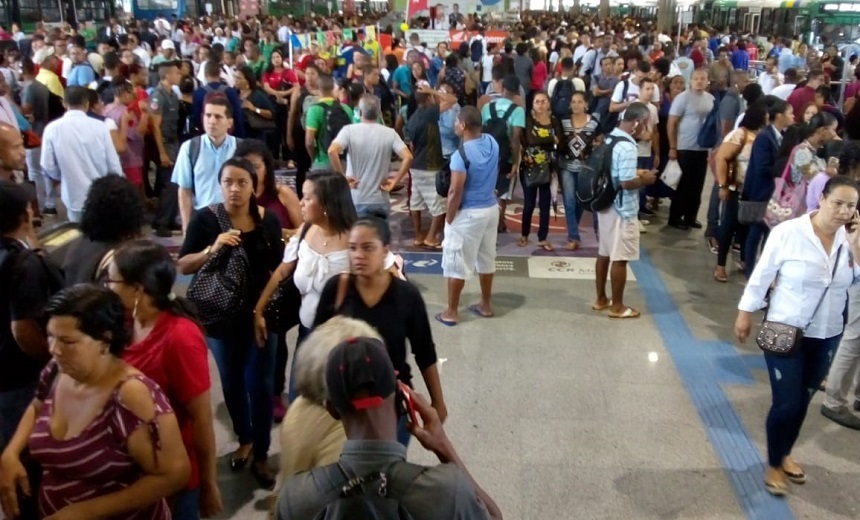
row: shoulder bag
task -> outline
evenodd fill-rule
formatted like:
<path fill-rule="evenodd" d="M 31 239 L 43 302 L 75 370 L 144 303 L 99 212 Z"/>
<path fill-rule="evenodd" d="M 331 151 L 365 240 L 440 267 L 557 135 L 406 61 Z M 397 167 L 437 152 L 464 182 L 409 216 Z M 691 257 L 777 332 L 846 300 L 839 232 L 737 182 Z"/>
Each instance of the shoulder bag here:
<path fill-rule="evenodd" d="M 769 354 L 781 356 L 789 356 L 795 354 L 803 339 L 805 330 L 811 325 L 829 290 L 830 285 L 828 285 L 819 300 L 807 325 L 802 328 L 782 323 L 767 320 L 765 315 L 761 328 L 756 338 L 756 342 L 760 349 Z M 832 284 L 841 255 L 842 245 L 839 246 L 831 275 L 831 284 Z"/>
<path fill-rule="evenodd" d="M 207 327 L 226 321 L 242 309 L 247 296 L 248 276 L 250 269 L 250 263 L 246 253 L 242 246 L 222 247 L 209 258 L 195 275 L 187 291 L 187 298 L 196 306 L 201 324 Z M 232 225 L 223 204 L 218 204 L 207 207 L 216 215 L 222 234 L 230 231 Z"/>
<path fill-rule="evenodd" d="M 767 205 L 763 221 L 771 228 L 783 222 L 797 217 L 806 212 L 806 199 L 807 183 L 804 179 L 795 185 L 791 179 L 791 167 L 797 147 L 792 152 L 781 176 L 774 181 L 775 187 L 774 192 Z"/>
<path fill-rule="evenodd" d="M 299 261 L 297 256 L 296 264 L 290 276 L 281 281 L 265 309 L 264 317 L 268 329 L 281 334 L 285 333 L 300 322 L 299 313 L 302 301 L 302 297 L 294 281 L 295 273 Z M 299 235 L 299 248 L 310 228 L 311 224 L 304 224 Z"/>

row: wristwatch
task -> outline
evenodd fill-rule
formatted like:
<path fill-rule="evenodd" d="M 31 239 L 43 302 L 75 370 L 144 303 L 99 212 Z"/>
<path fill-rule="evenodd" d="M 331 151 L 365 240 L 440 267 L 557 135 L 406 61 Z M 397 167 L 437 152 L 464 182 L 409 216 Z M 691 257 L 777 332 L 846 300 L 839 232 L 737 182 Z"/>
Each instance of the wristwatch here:
<path fill-rule="evenodd" d="M 255 112 L 258 114 L 262 113 L 261 112 L 261 109 L 259 108 L 255 108 Z"/>
<path fill-rule="evenodd" d="M 213 246 L 212 245 L 208 245 L 203 251 L 204 255 L 208 257 L 211 254 Z"/>

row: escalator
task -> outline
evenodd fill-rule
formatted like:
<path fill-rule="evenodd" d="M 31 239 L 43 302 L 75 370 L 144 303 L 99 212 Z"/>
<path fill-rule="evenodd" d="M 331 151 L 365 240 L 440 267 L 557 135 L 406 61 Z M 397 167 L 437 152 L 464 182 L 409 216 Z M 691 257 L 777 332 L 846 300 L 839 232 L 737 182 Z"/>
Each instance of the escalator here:
<path fill-rule="evenodd" d="M 66 254 L 72 244 L 78 240 L 82 235 L 76 224 L 66 222 L 51 227 L 40 230 L 38 236 L 41 247 L 48 253 L 48 257 L 58 266 L 63 265 Z"/>

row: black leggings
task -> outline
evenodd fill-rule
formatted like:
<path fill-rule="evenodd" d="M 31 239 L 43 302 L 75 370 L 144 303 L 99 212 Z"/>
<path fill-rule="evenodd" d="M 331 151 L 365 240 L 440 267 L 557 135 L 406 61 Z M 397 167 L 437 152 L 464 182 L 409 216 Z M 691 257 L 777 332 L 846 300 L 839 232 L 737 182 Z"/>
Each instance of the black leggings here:
<path fill-rule="evenodd" d="M 669 224 L 675 224 L 683 223 L 689 225 L 695 224 L 701 203 L 702 193 L 706 176 L 708 151 L 701 151 L 678 150 L 677 155 L 678 162 L 683 173 L 677 189 L 672 199 L 672 203 L 670 207 Z"/>
<path fill-rule="evenodd" d="M 540 213 L 539 217 L 538 240 L 543 242 L 547 239 L 549 223 L 551 196 L 551 183 L 530 187 L 526 185 L 524 172 L 520 171 L 520 181 L 522 185 L 524 197 L 524 206 L 522 216 L 521 236 L 528 237 L 531 231 L 532 218 L 539 195 L 539 209 Z"/>

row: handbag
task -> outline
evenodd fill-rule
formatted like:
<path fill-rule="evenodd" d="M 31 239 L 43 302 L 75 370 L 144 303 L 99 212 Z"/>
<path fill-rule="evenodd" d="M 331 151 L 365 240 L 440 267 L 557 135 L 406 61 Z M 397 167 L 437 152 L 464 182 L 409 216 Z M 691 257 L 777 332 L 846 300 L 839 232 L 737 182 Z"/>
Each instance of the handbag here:
<path fill-rule="evenodd" d="M 544 162 L 542 163 L 537 163 L 525 164 L 522 166 L 523 170 L 523 182 L 526 187 L 531 188 L 551 184 L 551 171 L 549 162 Z"/>
<path fill-rule="evenodd" d="M 806 212 L 806 199 L 807 183 L 802 181 L 795 185 L 791 180 L 791 165 L 794 155 L 793 150 L 781 177 L 775 179 L 775 190 L 767 205 L 763 221 L 771 228 L 783 222 L 797 217 Z"/>
<path fill-rule="evenodd" d="M 274 120 L 265 118 L 259 114 L 252 110 L 244 109 L 244 114 L 250 128 L 256 131 L 263 132 L 276 131 L 277 126 Z"/>
<path fill-rule="evenodd" d="M 244 248 L 239 247 L 222 247 L 209 258 L 195 275 L 187 290 L 187 298 L 196 306 L 201 324 L 206 327 L 225 322 L 242 309 L 245 302 L 250 268 L 250 263 Z M 215 213 L 222 233 L 230 232 L 232 225 L 223 204 L 209 206 L 209 210 Z"/>
<path fill-rule="evenodd" d="M 30 129 L 21 131 L 25 149 L 33 149 L 41 147 L 42 141 L 38 134 Z"/>
<path fill-rule="evenodd" d="M 760 330 L 756 338 L 756 342 L 760 349 L 767 353 L 780 356 L 789 356 L 795 353 L 803 339 L 805 330 L 811 325 L 829 290 L 829 284 L 818 301 L 808 324 L 803 328 L 768 320 L 764 319 Z M 831 275 L 831 285 L 841 256 L 842 245 L 839 246 Z"/>
<path fill-rule="evenodd" d="M 294 282 L 295 270 L 298 264 L 297 258 L 292 274 L 281 281 L 269 302 L 264 312 L 267 327 L 274 332 L 281 334 L 285 333 L 300 322 L 299 313 L 303 297 Z M 311 226 L 306 224 L 300 232 L 298 241 L 300 246 Z"/>

